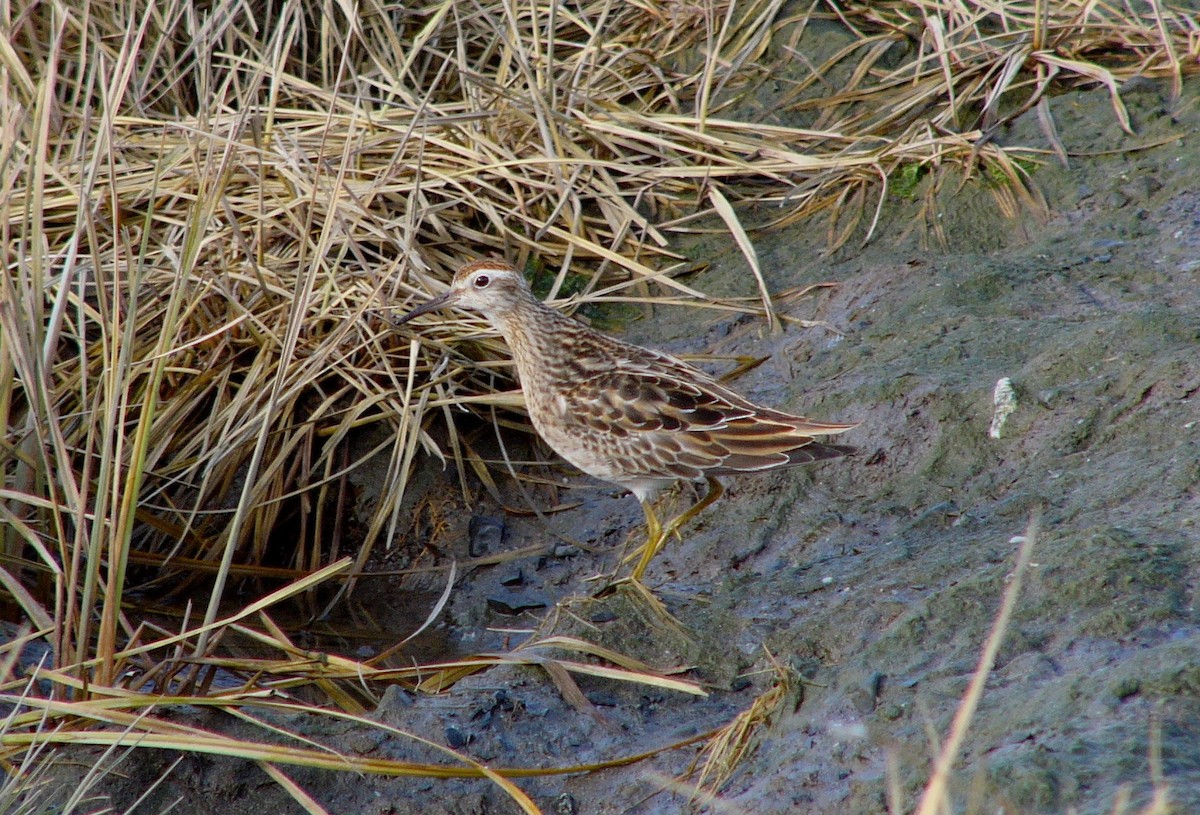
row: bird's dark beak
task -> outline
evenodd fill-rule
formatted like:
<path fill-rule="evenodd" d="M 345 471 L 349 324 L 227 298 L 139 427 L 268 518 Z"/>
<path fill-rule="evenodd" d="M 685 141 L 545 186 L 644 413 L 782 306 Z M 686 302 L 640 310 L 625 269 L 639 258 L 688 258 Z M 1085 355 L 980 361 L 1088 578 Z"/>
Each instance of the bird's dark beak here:
<path fill-rule="evenodd" d="M 398 326 L 408 322 L 416 317 L 442 308 L 453 303 L 454 299 L 452 290 L 432 299 L 410 311 L 399 318 L 392 321 L 394 326 Z"/>

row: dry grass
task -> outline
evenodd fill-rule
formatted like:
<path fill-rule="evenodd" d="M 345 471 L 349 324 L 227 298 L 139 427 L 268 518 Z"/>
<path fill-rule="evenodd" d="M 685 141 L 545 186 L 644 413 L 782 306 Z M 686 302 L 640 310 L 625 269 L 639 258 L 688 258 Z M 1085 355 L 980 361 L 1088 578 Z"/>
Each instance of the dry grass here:
<path fill-rule="evenodd" d="M 792 676 L 768 651 L 769 672 L 774 677 L 771 685 L 754 699 L 750 705 L 706 742 L 699 758 L 701 762 L 691 797 L 692 802 L 710 804 L 746 758 L 753 754 L 767 731 L 778 719 L 790 698 L 793 703 L 797 701 L 792 694 Z"/>
<path fill-rule="evenodd" d="M 450 323 L 418 344 L 393 335 L 376 312 L 428 293 L 465 257 L 497 252 L 550 277 L 550 296 L 569 309 L 597 300 L 682 301 L 773 316 L 773 300 L 756 268 L 753 230 L 826 213 L 830 244 L 869 238 L 889 185 L 915 167 L 930 203 L 943 180 L 985 173 L 1004 211 L 1035 202 L 1017 155 L 990 138 L 998 126 L 1064 88 L 1102 83 L 1124 123 L 1118 83 L 1136 74 L 1180 78 L 1197 69 L 1200 40 L 1194 18 L 1164 3 L 1143 14 L 1103 3 L 956 5 L 898 0 L 796 10 L 779 0 L 705 4 L 592 2 L 574 6 L 436 2 L 426 6 L 294 2 L 6 2 L 0 3 L 0 216 L 6 274 L 0 277 L 0 417 L 4 424 L 0 584 L 31 630 L 5 648 L 13 656 L 28 640 L 50 643 L 54 694 L 36 706 L 50 720 L 98 725 L 46 729 L 29 720 L 4 732 L 8 750 L 74 733 L 120 742 L 133 708 L 179 690 L 234 711 L 272 683 L 313 688 L 349 716 L 372 701 L 320 656 L 300 653 L 266 610 L 327 581 L 351 585 L 377 544 L 397 536 L 400 500 L 419 450 L 442 455 L 425 428 L 437 416 L 448 426 L 448 454 L 487 476 L 451 410 L 520 407 L 504 383 L 503 349 L 472 322 Z M 673 233 L 727 229 L 756 273 L 753 298 L 714 303 L 674 278 Z M 347 474 L 375 453 L 390 461 L 376 508 L 360 536 L 346 537 Z M 180 619 L 178 632 L 161 631 L 129 614 L 128 593 L 165 587 L 200 597 L 202 608 Z M 851 45 L 815 66 L 795 46 L 815 19 L 839 19 L 856 34 Z M 235 632 L 261 641 L 281 655 L 273 667 L 228 664 L 220 643 Z M 236 574 L 271 580 L 262 600 L 230 614 L 220 603 Z M 387 428 L 390 439 L 355 459 L 349 443 L 369 424 Z M 263 565 L 272 541 L 299 541 L 288 564 Z M 213 690 L 218 666 L 246 683 L 232 692 Z"/>

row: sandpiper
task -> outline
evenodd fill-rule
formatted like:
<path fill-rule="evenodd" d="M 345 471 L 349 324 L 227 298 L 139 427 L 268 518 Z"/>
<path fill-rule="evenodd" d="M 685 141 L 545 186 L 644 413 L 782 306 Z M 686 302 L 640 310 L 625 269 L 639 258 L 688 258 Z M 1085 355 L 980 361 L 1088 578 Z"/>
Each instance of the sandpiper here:
<path fill-rule="evenodd" d="M 508 263 L 482 259 L 459 268 L 447 292 L 406 313 L 396 324 L 448 306 L 482 314 L 510 347 L 533 427 L 552 449 L 583 472 L 631 491 L 639 499 L 646 516 L 647 538 L 630 578 L 639 583 L 655 554 L 672 534 L 723 495 L 723 487 L 715 476 L 787 467 L 850 454 L 855 448 L 816 441 L 858 426 L 854 424 L 826 423 L 756 405 L 698 369 L 670 355 L 611 338 L 545 305 L 534 296 L 523 276 Z M 652 497 L 661 489 L 680 480 L 706 480 L 709 489 L 701 500 L 664 526 L 651 506 Z"/>

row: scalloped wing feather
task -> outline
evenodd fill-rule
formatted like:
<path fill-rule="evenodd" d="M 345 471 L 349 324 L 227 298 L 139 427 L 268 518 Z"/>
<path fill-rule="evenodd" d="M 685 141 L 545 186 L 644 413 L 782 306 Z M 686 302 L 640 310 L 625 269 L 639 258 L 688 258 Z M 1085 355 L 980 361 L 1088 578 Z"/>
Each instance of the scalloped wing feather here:
<path fill-rule="evenodd" d="M 814 437 L 841 433 L 857 425 L 824 423 L 766 408 L 759 407 L 699 371 L 674 358 L 651 352 L 648 359 L 622 359 L 572 383 L 568 415 L 558 420 L 579 423 L 614 440 L 623 450 L 621 469 L 630 477 L 697 479 L 706 475 L 756 471 L 791 466 L 852 453 L 852 447 L 817 443 Z"/>

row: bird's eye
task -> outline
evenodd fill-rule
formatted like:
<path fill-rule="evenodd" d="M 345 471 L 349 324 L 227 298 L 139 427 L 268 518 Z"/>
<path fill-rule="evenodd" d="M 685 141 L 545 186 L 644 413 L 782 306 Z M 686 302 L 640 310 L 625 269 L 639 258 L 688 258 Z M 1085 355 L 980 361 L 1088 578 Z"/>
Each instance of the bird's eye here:
<path fill-rule="evenodd" d="M 474 277 L 473 283 L 476 288 L 485 288 L 490 284 L 491 280 L 489 276 L 485 274 L 481 274 Z"/>

